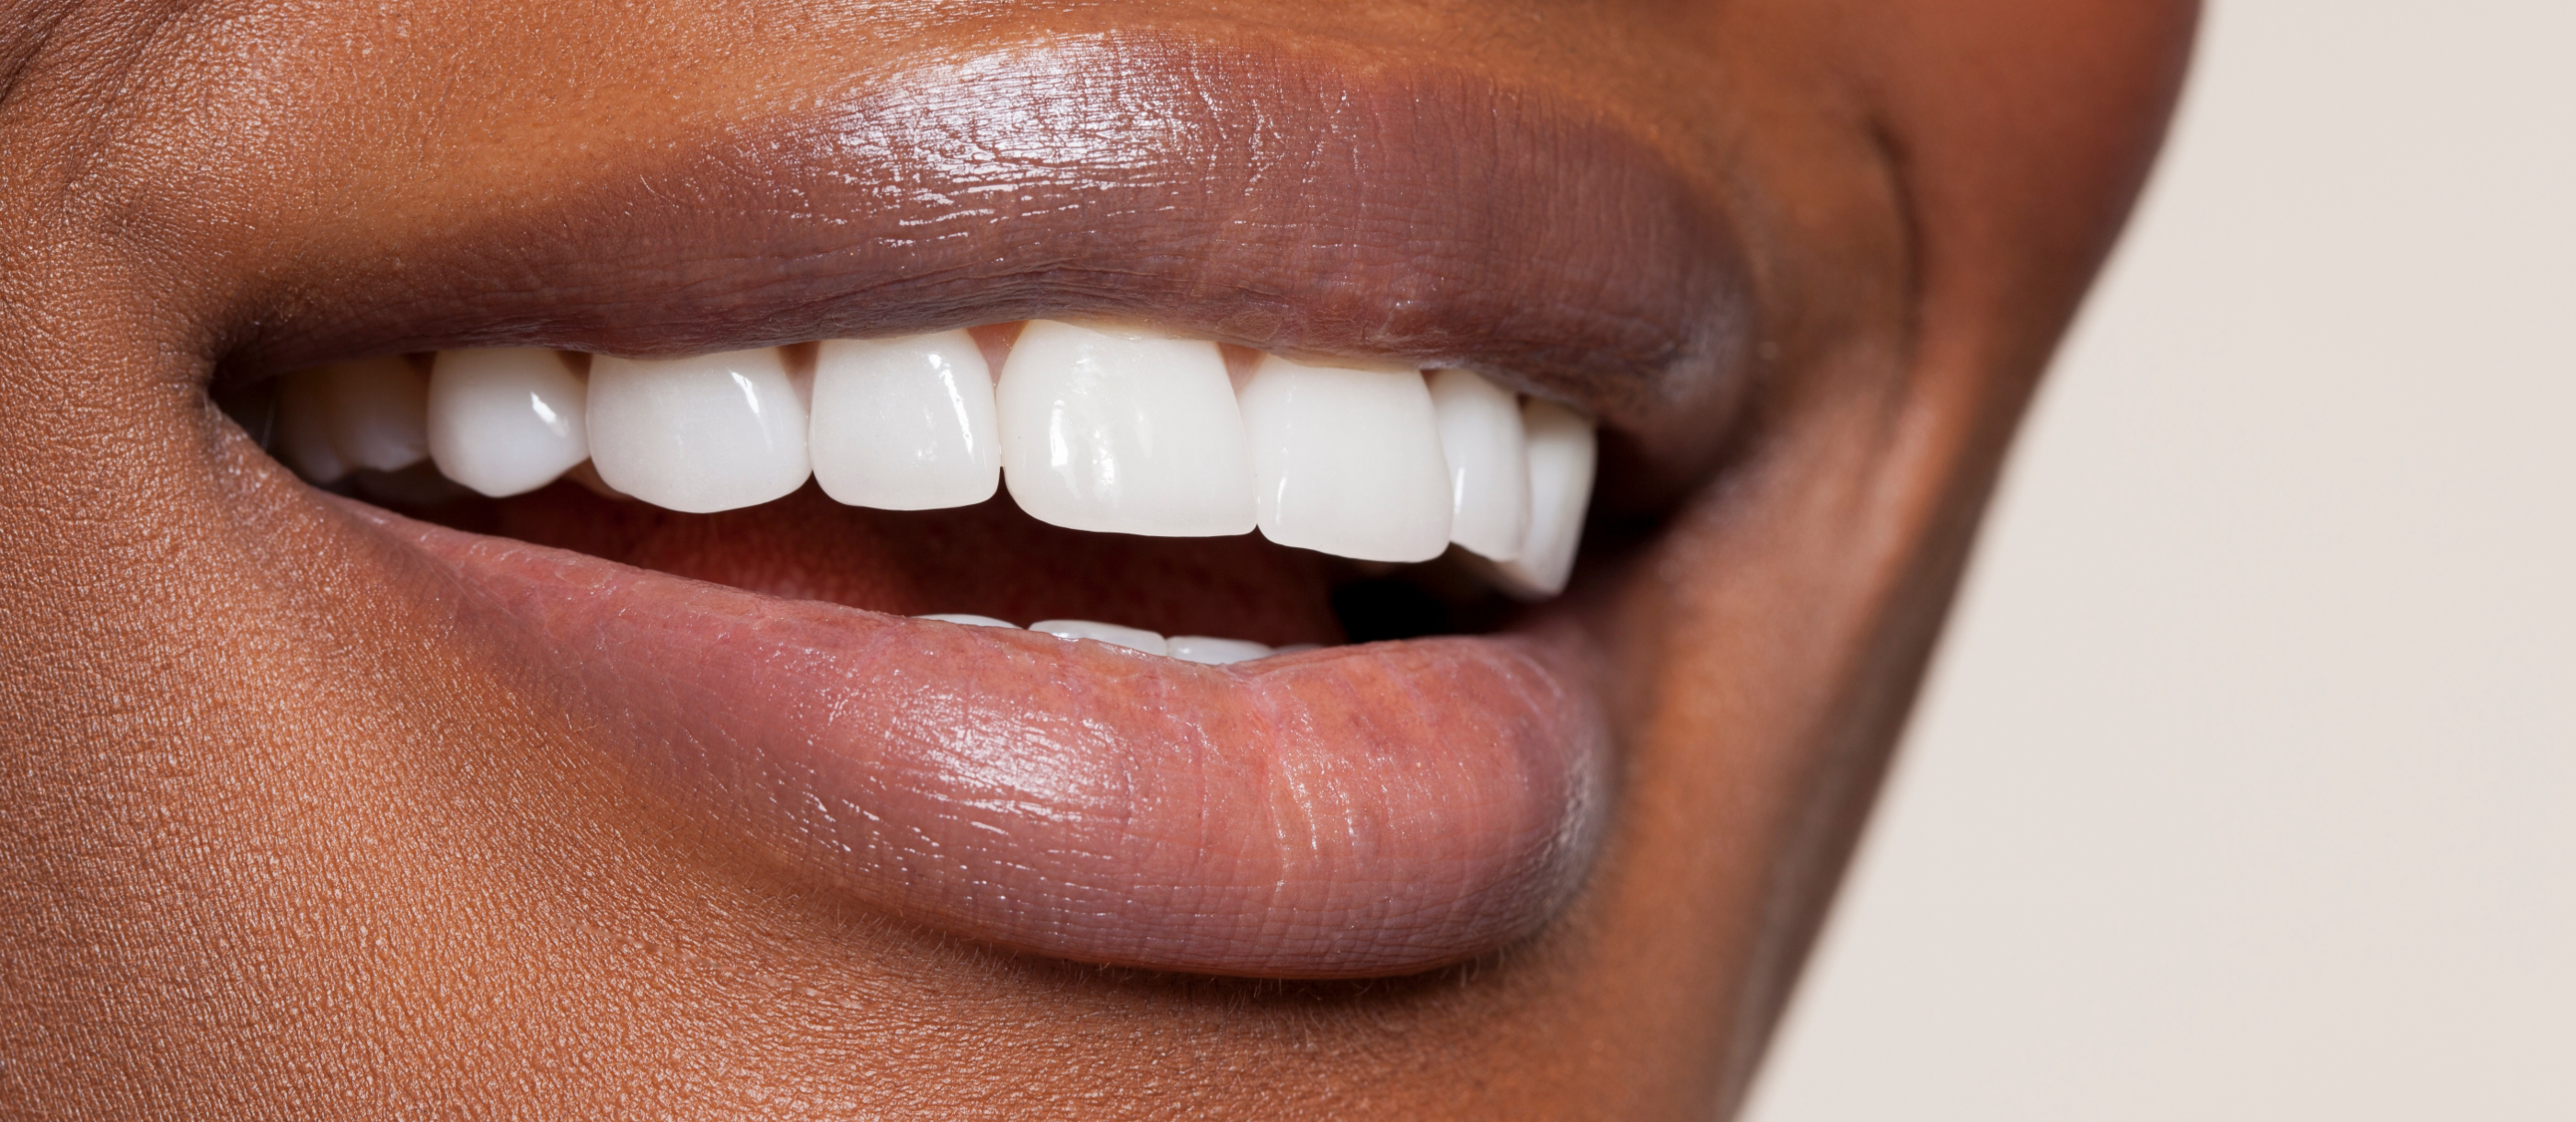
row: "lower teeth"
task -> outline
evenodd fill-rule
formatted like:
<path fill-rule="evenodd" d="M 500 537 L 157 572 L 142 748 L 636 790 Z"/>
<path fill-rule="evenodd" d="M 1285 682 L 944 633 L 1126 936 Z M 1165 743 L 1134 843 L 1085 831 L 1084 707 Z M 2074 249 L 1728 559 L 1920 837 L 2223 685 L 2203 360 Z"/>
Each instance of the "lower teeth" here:
<path fill-rule="evenodd" d="M 1167 637 L 1142 629 L 1084 620 L 1062 619 L 1035 622 L 1025 629 L 1072 641 L 1086 640 L 1200 664 L 1223 665 L 1318 649 L 1315 643 L 1276 647 L 1252 641 L 1193 635 Z M 966 614 L 932 614 L 913 617 L 968 626 L 1020 629 L 1016 625 L 991 617 Z"/>

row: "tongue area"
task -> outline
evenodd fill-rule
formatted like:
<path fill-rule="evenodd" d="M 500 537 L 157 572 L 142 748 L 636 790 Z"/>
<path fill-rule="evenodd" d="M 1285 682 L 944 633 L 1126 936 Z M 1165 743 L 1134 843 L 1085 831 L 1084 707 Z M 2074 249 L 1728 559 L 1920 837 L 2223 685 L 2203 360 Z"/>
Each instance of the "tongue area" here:
<path fill-rule="evenodd" d="M 1254 534 L 1220 538 L 1155 538 L 1067 530 L 1035 521 L 1003 496 L 965 509 L 895 512 L 847 506 L 831 501 L 810 484 L 786 498 L 760 506 L 714 514 L 684 514 L 602 497 L 568 480 L 511 500 L 463 500 L 416 514 L 450 526 L 571 550 L 648 569 L 789 599 L 812 600 L 895 614 L 972 613 L 1023 624 L 1055 618 L 1091 619 L 1177 634 L 1212 635 L 1274 644 L 1335 643 L 1346 638 L 1333 610 L 1329 558 L 1275 545 Z"/>

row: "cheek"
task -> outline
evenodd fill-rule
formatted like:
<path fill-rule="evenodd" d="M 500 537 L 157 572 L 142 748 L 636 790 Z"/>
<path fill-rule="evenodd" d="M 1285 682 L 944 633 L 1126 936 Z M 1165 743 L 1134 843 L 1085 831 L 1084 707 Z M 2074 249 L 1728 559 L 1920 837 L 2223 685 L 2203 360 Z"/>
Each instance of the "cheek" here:
<path fill-rule="evenodd" d="M 1928 293 L 1980 302 L 1962 317 L 1986 315 L 2007 323 L 2023 322 L 2052 339 L 2117 234 L 2156 151 L 2186 68 L 2198 21 L 2198 4 L 2189 0 L 1973 0 L 1958 4 L 1921 2 L 1902 5 L 1898 18 L 1855 22 L 1843 56 L 1852 73 L 1869 75 L 1875 110 L 1902 153 L 1903 173 L 1915 198 Z M 1927 333 L 1947 326 L 1927 319 Z"/>

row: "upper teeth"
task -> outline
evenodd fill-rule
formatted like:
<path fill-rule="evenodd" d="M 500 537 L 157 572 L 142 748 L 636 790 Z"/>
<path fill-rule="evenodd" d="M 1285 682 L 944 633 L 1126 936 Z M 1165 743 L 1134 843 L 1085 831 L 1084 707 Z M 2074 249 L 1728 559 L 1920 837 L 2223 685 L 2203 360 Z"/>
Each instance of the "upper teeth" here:
<path fill-rule="evenodd" d="M 929 509 L 977 504 L 991 497 L 998 485 L 1002 456 L 990 370 L 977 345 L 962 331 L 889 340 L 836 340 L 822 343 L 817 352 L 813 389 L 811 453 L 816 481 L 827 495 L 845 504 L 900 510 Z"/>
<path fill-rule="evenodd" d="M 705 513 L 756 505 L 796 491 L 810 475 L 807 411 L 777 349 L 769 348 L 660 360 L 632 360 L 600 355 L 592 364 L 588 409 L 592 462 L 606 485 L 672 510 Z M 481 444 L 478 433 L 459 442 L 470 448 Z M 434 428 L 446 419 L 432 416 Z"/>
<path fill-rule="evenodd" d="M 307 477 L 326 482 L 358 467 L 394 471 L 429 457 L 447 478 L 492 497 L 535 490 L 588 459 L 606 487 L 670 510 L 712 512 L 763 503 L 797 490 L 810 475 L 832 499 L 854 505 L 906 510 L 968 505 L 988 499 L 1001 481 L 1030 516 L 1067 528 L 1164 536 L 1212 536 L 1259 530 L 1279 543 L 1370 561 L 1427 561 L 1452 543 L 1486 557 L 1513 592 L 1542 596 L 1560 591 L 1570 573 L 1593 478 L 1593 424 L 1546 401 L 1525 401 L 1471 372 L 1312 364 L 1263 355 L 1238 387 L 1217 345 L 1127 329 L 1031 321 L 997 375 L 964 330 L 884 340 L 829 340 L 813 350 L 810 377 L 777 348 L 651 361 L 597 356 L 585 379 L 562 353 L 524 348 L 441 353 L 425 379 L 403 359 L 374 359 L 291 375 L 281 383 L 277 449 Z"/>
<path fill-rule="evenodd" d="M 1440 442 L 1448 470 L 1454 515 L 1449 537 L 1459 545 L 1496 561 L 1510 561 L 1521 555 L 1530 526 L 1530 469 L 1521 406 L 1509 392 L 1470 372 L 1452 369 L 1432 372 L 1429 389 L 1438 419 Z"/>
<path fill-rule="evenodd" d="M 428 392 L 428 452 L 448 478 L 487 495 L 504 496 L 536 490 L 590 457 L 587 386 L 553 351 L 526 348 L 450 351 L 436 357 Z"/>
<path fill-rule="evenodd" d="M 1251 437 L 1254 504 L 1263 534 L 1280 543 L 1366 560 L 1414 563 L 1438 556 L 1450 542 L 1453 517 L 1450 477 L 1430 395 L 1418 371 L 1310 366 L 1265 355 L 1240 394 L 1241 412 Z"/>
<path fill-rule="evenodd" d="M 427 455 L 427 390 L 425 382 L 409 363 L 397 357 L 382 357 L 289 375 L 284 381 L 279 413 L 279 438 L 284 449 L 315 479 L 329 480 L 357 467 L 391 471 L 415 463 Z"/>
<path fill-rule="evenodd" d="M 1221 353 L 1214 344 L 1041 321 L 1029 324 L 1016 343 L 996 386 L 1004 474 L 1020 507 L 1041 521 L 1074 529 L 1167 536 L 1237 535 L 1255 528 L 1253 486 L 1245 428 Z"/>
<path fill-rule="evenodd" d="M 1518 556 L 1497 566 L 1514 592 L 1532 598 L 1551 596 L 1562 590 L 1570 577 L 1595 470 L 1595 425 L 1552 403 L 1532 399 L 1522 408 L 1527 441 L 1530 517 L 1528 534 Z"/>

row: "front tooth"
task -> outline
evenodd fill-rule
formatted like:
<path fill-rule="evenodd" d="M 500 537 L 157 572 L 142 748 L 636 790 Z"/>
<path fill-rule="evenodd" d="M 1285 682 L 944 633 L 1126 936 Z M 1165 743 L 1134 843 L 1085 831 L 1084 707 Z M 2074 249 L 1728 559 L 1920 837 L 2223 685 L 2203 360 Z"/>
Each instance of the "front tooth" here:
<path fill-rule="evenodd" d="M 1271 541 L 1363 560 L 1411 563 L 1439 556 L 1450 539 L 1452 516 L 1451 488 L 1432 399 L 1418 371 L 1313 366 L 1266 355 L 1241 391 L 1241 411 L 1251 444 L 1259 527 Z"/>
<path fill-rule="evenodd" d="M 327 413 L 327 384 L 323 370 L 298 371 L 281 377 L 276 400 L 275 448 L 282 459 L 306 480 L 319 484 L 332 483 L 348 473 L 349 467 L 332 447 L 330 422 Z"/>
<path fill-rule="evenodd" d="M 427 386 L 419 372 L 408 360 L 396 355 L 331 365 L 322 371 L 323 397 L 333 449 L 347 466 L 394 472 L 427 458 Z"/>
<path fill-rule="evenodd" d="M 1504 562 L 1518 557 L 1528 535 L 1530 505 L 1527 449 L 1521 411 L 1514 395 L 1471 371 L 1444 368 L 1431 374 L 1429 384 L 1450 479 L 1453 519 L 1450 541 L 1490 559 Z"/>
<path fill-rule="evenodd" d="M 1269 645 L 1249 641 L 1203 636 L 1174 636 L 1167 640 L 1168 654 L 1175 659 L 1205 664 L 1223 665 L 1263 658 L 1275 653 Z"/>
<path fill-rule="evenodd" d="M 1527 599 L 1541 599 L 1563 591 L 1573 567 L 1595 471 L 1596 443 L 1594 423 L 1552 403 L 1532 399 L 1524 405 L 1523 420 L 1527 437 L 1531 500 L 1530 532 L 1518 559 L 1496 565 L 1509 592 Z"/>
<path fill-rule="evenodd" d="M 1039 621 L 1028 626 L 1028 630 L 1052 635 L 1068 640 L 1085 639 L 1156 655 L 1169 655 L 1168 643 L 1162 635 L 1147 630 L 1093 621 L 1068 619 Z"/>
<path fill-rule="evenodd" d="M 814 478 L 825 493 L 843 504 L 898 510 L 914 510 L 972 505 L 990 498 L 997 488 L 1001 461 L 996 431 L 993 381 L 980 348 L 964 330 L 885 340 L 833 340 L 820 344 L 813 385 L 811 442 Z"/>
<path fill-rule="evenodd" d="M 1252 475 L 1242 421 L 1223 359 L 1215 344 L 1119 330 L 1100 330 L 1051 321 L 1032 321 L 1017 339 L 996 390 L 1003 471 L 1010 493 L 1024 511 L 1041 521 L 1072 529 L 1160 536 L 1213 536 L 1246 533 L 1254 527 Z"/>
<path fill-rule="evenodd" d="M 435 360 L 428 386 L 428 445 L 432 459 L 445 477 L 492 498 L 516 495 L 543 487 L 588 457 L 586 387 L 556 351 L 532 348 L 501 348 L 443 352 Z"/>
<path fill-rule="evenodd" d="M 703 513 L 756 505 L 792 493 L 808 478 L 807 412 L 776 348 L 767 348 L 662 360 L 637 360 L 600 356 L 592 363 L 587 414 L 592 462 L 606 485 L 640 500 L 677 511 Z"/>

